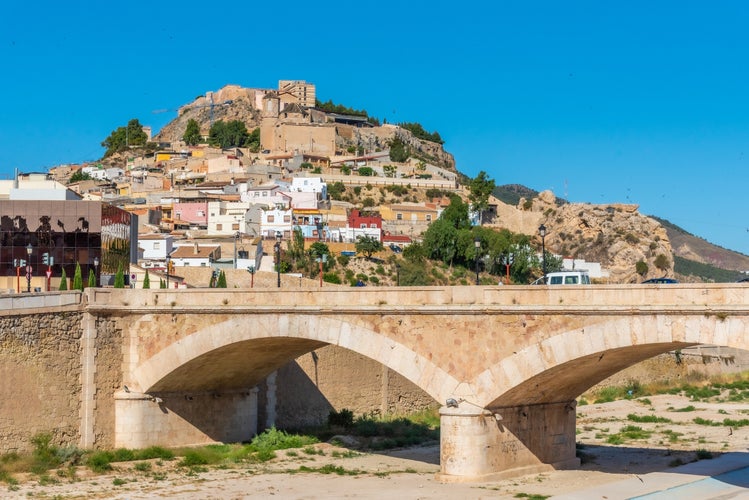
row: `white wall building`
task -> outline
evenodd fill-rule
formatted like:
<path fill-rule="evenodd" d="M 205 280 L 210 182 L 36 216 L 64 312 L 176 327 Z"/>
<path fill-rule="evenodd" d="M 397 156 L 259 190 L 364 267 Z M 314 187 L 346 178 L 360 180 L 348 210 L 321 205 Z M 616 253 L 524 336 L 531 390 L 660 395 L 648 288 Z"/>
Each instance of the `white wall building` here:
<path fill-rule="evenodd" d="M 164 262 L 167 256 L 172 252 L 174 245 L 174 237 L 168 234 L 143 234 L 138 237 L 139 248 L 143 249 L 142 259 L 148 261 L 155 261 Z"/>

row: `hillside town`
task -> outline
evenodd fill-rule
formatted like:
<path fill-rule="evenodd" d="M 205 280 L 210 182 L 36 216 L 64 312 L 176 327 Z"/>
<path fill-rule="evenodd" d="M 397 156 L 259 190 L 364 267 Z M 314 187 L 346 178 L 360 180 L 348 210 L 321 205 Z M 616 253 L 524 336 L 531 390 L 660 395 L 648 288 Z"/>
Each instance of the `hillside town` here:
<path fill-rule="evenodd" d="M 230 287 L 255 286 L 255 273 L 278 271 L 281 283 L 280 257 L 299 233 L 307 246 L 322 241 L 333 255 L 356 256 L 356 242 L 365 236 L 380 243 L 386 254 L 399 254 L 414 241 L 418 241 L 431 223 L 439 218 L 455 194 L 466 200 L 470 194 L 455 170 L 453 157 L 438 142 L 420 139 L 399 125 L 373 123 L 365 117 L 326 111 L 315 107 L 315 86 L 309 82 L 281 80 L 277 89 L 251 89 L 229 85 L 179 109 L 179 116 L 152 138 L 149 126 L 140 128 L 152 149 L 130 146 L 118 153 L 89 164 L 60 165 L 44 173 L 17 173 L 14 180 L 0 181 L 0 203 L 13 203 L 3 213 L 4 261 L 15 273 L 6 275 L 0 288 L 10 291 L 59 289 L 62 279 L 72 280 L 78 265 L 84 280 L 93 273 L 99 286 L 112 286 L 118 270 L 124 273 L 127 286 L 142 287 L 152 279 L 170 287 L 215 286 L 222 270 L 234 275 Z M 517 210 L 490 197 L 484 210 L 470 210 L 470 224 L 534 234 L 546 219 L 555 201 L 550 193 L 536 201 L 537 208 L 517 216 Z M 259 131 L 259 143 L 253 147 L 222 148 L 208 145 L 210 126 L 219 119 L 238 119 Z M 609 272 L 598 262 L 586 262 L 570 253 L 558 255 L 566 268 L 587 270 L 593 280 L 608 280 Z M 190 121 L 201 122 L 199 143 L 192 145 L 183 140 Z M 395 162 L 390 148 L 395 143 L 406 146 L 411 154 Z M 332 199 L 331 189 L 350 194 Z M 90 238 L 96 226 L 101 232 L 100 237 Z M 110 222 L 116 210 L 118 223 Z M 90 235 L 82 244 L 81 234 Z"/>

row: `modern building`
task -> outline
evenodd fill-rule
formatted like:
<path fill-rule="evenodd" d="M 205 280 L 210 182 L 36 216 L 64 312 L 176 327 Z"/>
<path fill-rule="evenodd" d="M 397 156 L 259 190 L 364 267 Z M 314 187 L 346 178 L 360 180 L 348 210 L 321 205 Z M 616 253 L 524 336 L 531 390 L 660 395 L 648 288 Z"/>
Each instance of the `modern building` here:
<path fill-rule="evenodd" d="M 0 289 L 14 289 L 19 292 L 28 288 L 45 290 L 58 288 L 63 269 L 68 279 L 74 278 L 76 265 L 80 265 L 85 284 L 90 271 L 95 271 L 99 284 L 108 284 L 120 268 L 127 275 L 129 264 L 137 262 L 138 249 L 137 238 L 137 216 L 113 206 L 99 201 L 21 199 L 17 200 L 0 200 Z"/>

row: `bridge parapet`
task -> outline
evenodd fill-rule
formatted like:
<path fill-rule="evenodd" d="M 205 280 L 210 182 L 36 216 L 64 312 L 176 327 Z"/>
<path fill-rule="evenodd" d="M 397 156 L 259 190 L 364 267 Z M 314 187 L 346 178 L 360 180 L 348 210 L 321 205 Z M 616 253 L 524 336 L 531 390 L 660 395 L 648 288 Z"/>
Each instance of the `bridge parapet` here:
<path fill-rule="evenodd" d="M 262 306 L 267 305 L 280 308 L 301 306 L 349 308 L 374 307 L 385 309 L 414 306 L 421 307 L 453 305 L 458 306 L 504 306 L 517 308 L 530 307 L 548 309 L 567 309 L 573 307 L 607 306 L 613 309 L 627 309 L 672 306 L 679 308 L 709 308 L 730 310 L 734 305 L 743 308 L 749 301 L 749 286 L 741 284 L 677 284 L 660 286 L 642 285 L 538 286 L 493 286 L 467 287 L 463 286 L 423 287 L 322 288 L 313 290 L 306 288 L 260 289 L 181 289 L 177 290 L 107 289 L 88 290 L 90 308 L 106 307 L 113 310 L 119 308 L 221 308 Z"/>

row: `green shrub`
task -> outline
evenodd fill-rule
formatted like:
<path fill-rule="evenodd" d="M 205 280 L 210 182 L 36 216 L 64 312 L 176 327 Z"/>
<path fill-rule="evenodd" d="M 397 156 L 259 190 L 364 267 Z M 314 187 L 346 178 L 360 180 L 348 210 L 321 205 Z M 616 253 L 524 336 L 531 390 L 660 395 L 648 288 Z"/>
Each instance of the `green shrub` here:
<path fill-rule="evenodd" d="M 332 427 L 335 426 L 347 428 L 353 427 L 354 423 L 354 416 L 352 411 L 348 409 L 344 408 L 339 411 L 331 410 L 329 413 L 327 421 L 328 425 Z"/>

